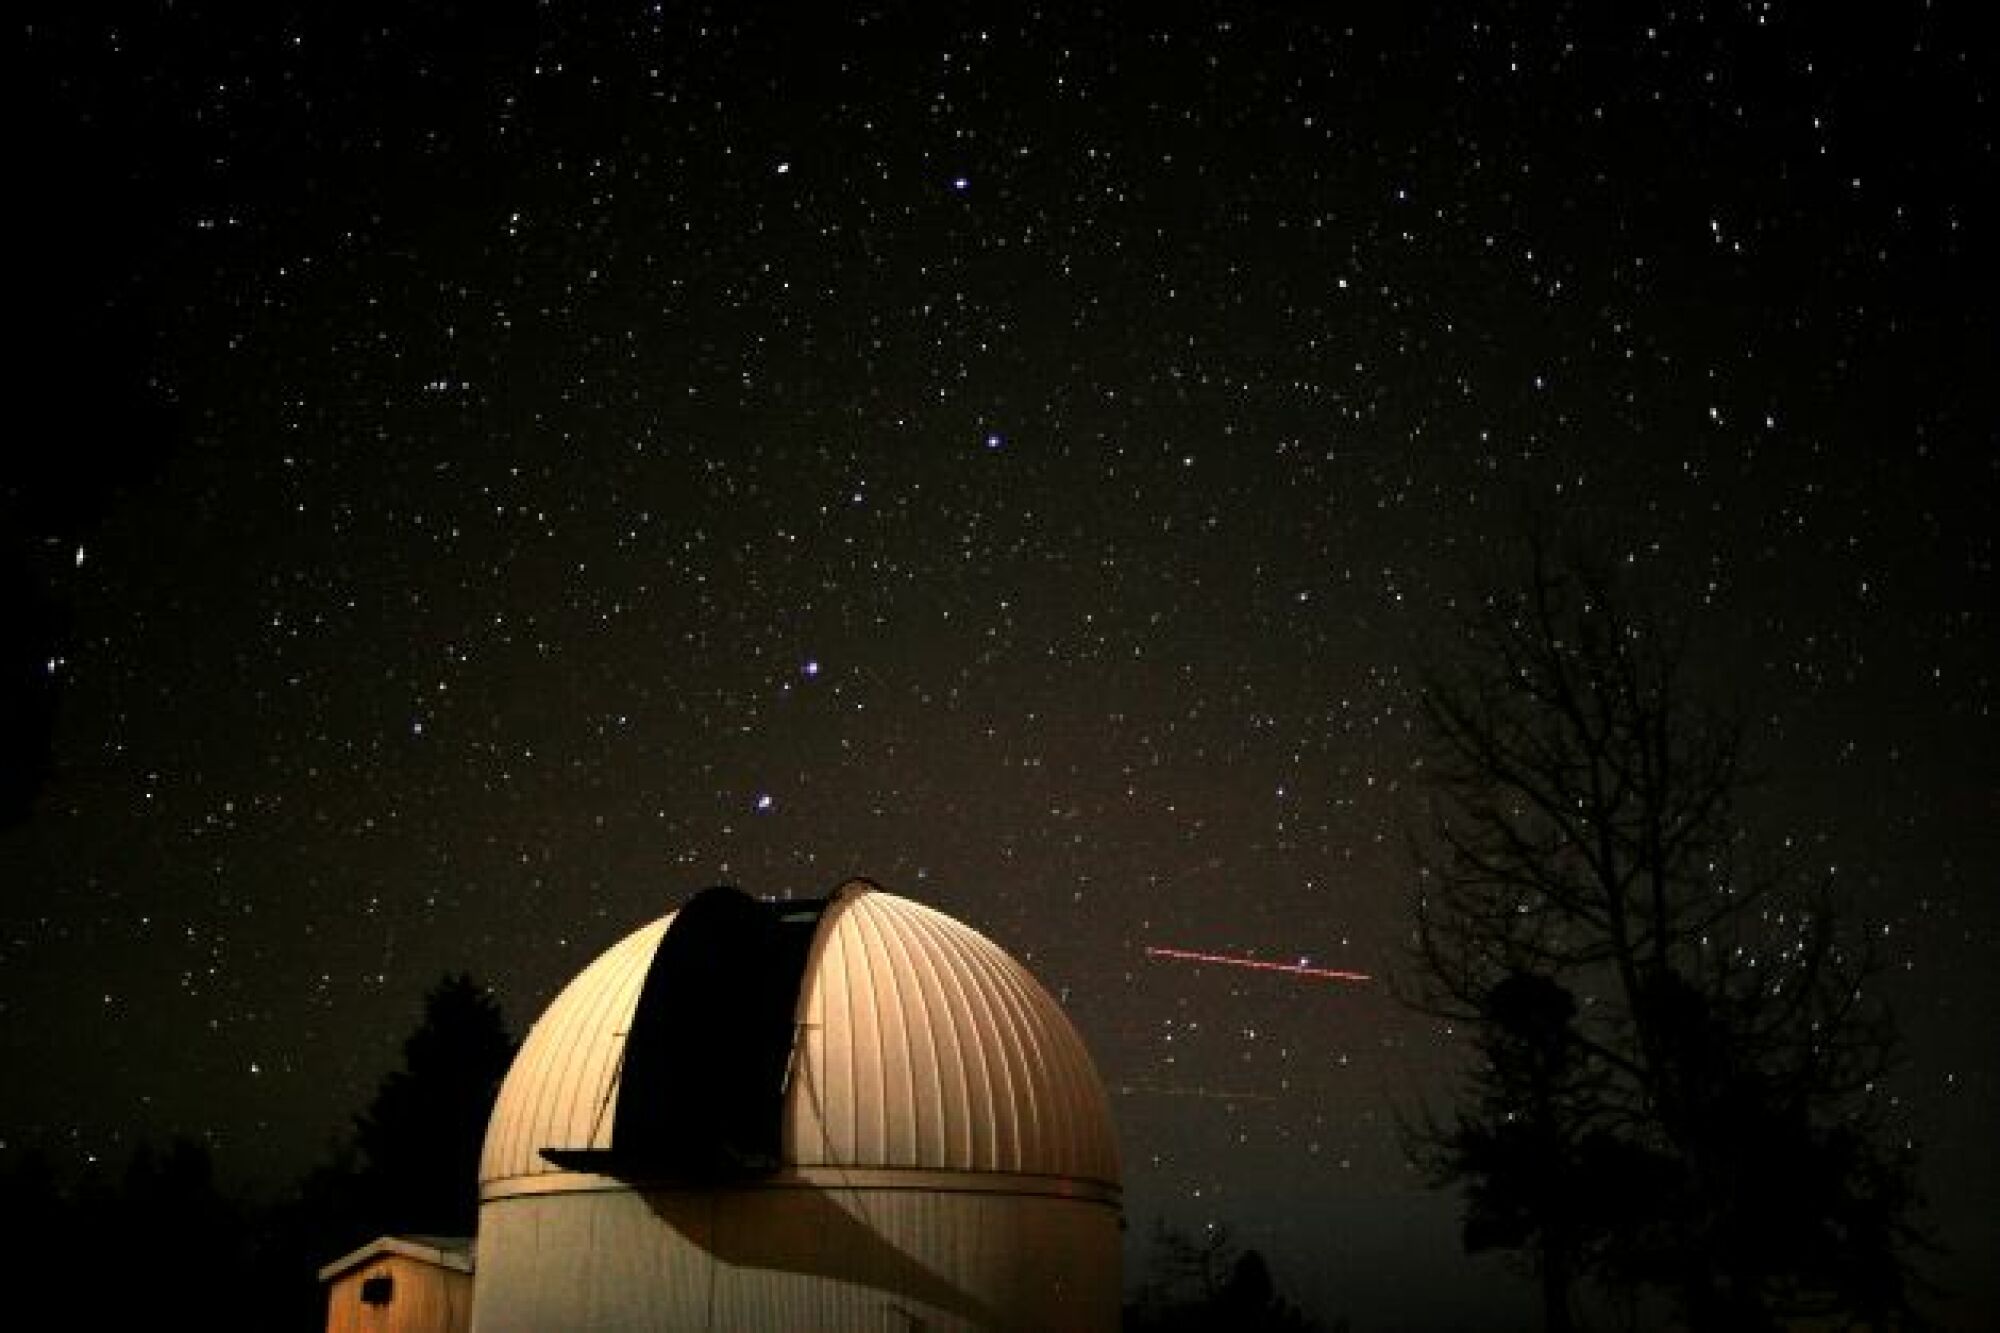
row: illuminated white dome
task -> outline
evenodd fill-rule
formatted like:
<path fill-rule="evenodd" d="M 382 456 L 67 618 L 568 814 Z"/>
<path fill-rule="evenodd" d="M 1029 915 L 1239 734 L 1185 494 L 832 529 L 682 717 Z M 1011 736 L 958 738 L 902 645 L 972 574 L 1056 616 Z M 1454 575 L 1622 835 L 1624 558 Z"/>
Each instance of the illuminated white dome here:
<path fill-rule="evenodd" d="M 921 1310 L 934 1327 L 1115 1327 L 1118 1301 L 1118 1159 L 1105 1093 L 1079 1036 L 1057 1003 L 1018 962 L 966 924 L 857 880 L 822 901 L 759 904 L 732 890 L 712 890 L 611 946 L 557 997 L 525 1040 L 496 1102 L 481 1163 L 482 1222 L 475 1327 L 679 1326 L 671 1304 L 697 1288 L 751 1327 L 772 1298 L 817 1327 L 872 1326 L 885 1309 Z M 612 1235 L 644 1258 L 604 1253 Z M 615 1195 L 643 1197 L 647 1211 L 634 1212 Z"/>

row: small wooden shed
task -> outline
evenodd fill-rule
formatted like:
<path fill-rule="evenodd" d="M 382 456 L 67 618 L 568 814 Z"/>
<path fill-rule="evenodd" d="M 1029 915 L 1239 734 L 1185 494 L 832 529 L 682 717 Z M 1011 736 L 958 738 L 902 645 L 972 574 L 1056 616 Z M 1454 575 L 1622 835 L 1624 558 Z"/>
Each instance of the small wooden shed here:
<path fill-rule="evenodd" d="M 466 1333 L 470 1326 L 473 1291 L 473 1242 L 468 1238 L 424 1236 L 382 1236 L 321 1269 L 319 1277 L 328 1286 L 327 1333 Z"/>

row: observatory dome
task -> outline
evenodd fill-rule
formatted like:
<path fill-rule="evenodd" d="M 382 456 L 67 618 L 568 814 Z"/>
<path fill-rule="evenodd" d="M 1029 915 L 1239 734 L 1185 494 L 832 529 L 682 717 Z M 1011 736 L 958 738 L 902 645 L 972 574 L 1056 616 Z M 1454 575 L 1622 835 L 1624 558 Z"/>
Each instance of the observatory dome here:
<path fill-rule="evenodd" d="M 765 903 L 730 889 L 709 890 L 612 946 L 558 995 L 523 1042 L 492 1113 L 483 1156 L 474 1328 L 880 1328 L 892 1317 L 934 1328 L 1115 1328 L 1119 1301 L 1119 1165 L 1105 1093 L 1080 1038 L 1060 1007 L 1021 964 L 968 925 L 856 880 L 824 899 Z"/>

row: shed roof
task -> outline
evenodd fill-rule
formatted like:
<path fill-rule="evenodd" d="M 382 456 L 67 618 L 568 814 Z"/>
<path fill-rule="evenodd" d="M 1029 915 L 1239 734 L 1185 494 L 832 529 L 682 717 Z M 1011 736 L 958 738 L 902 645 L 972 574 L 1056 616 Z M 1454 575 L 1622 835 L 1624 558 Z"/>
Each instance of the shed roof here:
<path fill-rule="evenodd" d="M 467 1274 L 474 1272 L 474 1242 L 472 1238 L 422 1235 L 385 1235 L 371 1241 L 318 1270 L 321 1282 L 331 1282 L 381 1256 L 391 1254 Z"/>

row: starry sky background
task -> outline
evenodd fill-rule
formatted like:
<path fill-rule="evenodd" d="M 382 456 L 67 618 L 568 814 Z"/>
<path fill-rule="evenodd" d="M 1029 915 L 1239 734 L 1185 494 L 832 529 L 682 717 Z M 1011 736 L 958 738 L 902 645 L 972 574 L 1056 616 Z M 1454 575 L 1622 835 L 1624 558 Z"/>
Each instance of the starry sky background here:
<path fill-rule="evenodd" d="M 632 4 L 30 5 L 10 12 L 23 98 L 13 179 L 16 411 L 5 462 L 11 634 L 55 696 L 54 766 L 29 819 L 0 834 L 0 1042 L 5 1143 L 115 1159 L 137 1138 L 197 1133 L 241 1179 L 279 1182 L 315 1158 L 391 1066 L 429 985 L 463 968 L 494 984 L 516 1029 L 615 938 L 712 882 L 810 896 L 858 873 L 966 919 L 1027 960 L 1078 1021 L 1115 1096 L 1136 1262 L 1152 1221 L 1228 1224 L 1311 1309 L 1370 1327 L 1463 1323 L 1494 1278 L 1458 1256 L 1454 1212 L 1403 1164 L 1394 1121 L 1453 1067 L 1456 1039 L 1398 1009 L 1382 983 L 1350 987 L 1147 958 L 1159 944 L 1390 973 L 1408 934 L 1413 685 L 1447 640 L 1452 614 L 1515 568 L 1526 515 L 1597 544 L 1692 622 L 1703 682 L 1753 719 L 1759 830 L 1825 859 L 1884 956 L 1910 1059 L 1885 1096 L 1927 1155 L 1926 1183 L 1968 1324 L 2000 1308 L 1996 646 L 1992 55 L 1953 7 L 1877 5 L 1863 22 L 1776 1 L 1741 5 L 902 7 L 863 11 Z"/>

